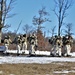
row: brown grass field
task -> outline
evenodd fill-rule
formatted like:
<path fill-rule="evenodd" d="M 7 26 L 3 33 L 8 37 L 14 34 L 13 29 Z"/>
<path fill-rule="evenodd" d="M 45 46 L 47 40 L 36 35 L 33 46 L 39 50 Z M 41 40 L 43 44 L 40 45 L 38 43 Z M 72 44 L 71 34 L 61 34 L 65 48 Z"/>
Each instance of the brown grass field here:
<path fill-rule="evenodd" d="M 63 62 L 65 63 L 61 62 L 62 63 L 58 62 L 55 62 L 57 63 L 43 64 L 0 64 L 0 75 L 75 75 L 75 62 Z M 63 71 L 68 71 L 68 73 L 62 72 Z M 59 72 L 59 73 L 58 74 L 58 72 Z"/>

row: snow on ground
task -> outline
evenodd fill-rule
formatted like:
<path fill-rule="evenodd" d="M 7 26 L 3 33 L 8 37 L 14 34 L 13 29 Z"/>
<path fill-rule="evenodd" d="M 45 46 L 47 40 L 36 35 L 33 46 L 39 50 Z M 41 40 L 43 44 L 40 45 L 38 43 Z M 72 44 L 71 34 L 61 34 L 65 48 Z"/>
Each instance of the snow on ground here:
<path fill-rule="evenodd" d="M 34 52 L 36 53 L 34 54 L 39 55 L 50 55 L 50 52 L 48 51 L 41 51 L 38 50 Z M 17 50 L 9 50 L 6 52 L 11 53 L 17 53 Z M 29 54 L 29 50 L 25 50 L 25 54 Z M 75 56 L 75 52 L 69 54 L 72 56 Z M 21 54 L 23 50 L 21 50 L 20 52 Z"/>
<path fill-rule="evenodd" d="M 0 64 L 8 63 L 12 64 L 13 63 L 37 63 L 42 64 L 54 62 L 75 62 L 75 58 L 65 57 L 24 57 L 18 56 L 14 57 L 10 56 L 3 56 L 5 57 L 0 57 Z"/>
<path fill-rule="evenodd" d="M 16 63 L 14 64 L 19 63 L 37 63 L 42 64 L 46 63 L 59 62 L 75 62 L 75 52 L 74 52 L 70 54 L 74 57 L 34 57 L 20 56 L 0 56 L 0 64 L 11 63 L 9 64 Z M 36 51 L 36 54 L 43 55 L 50 55 L 50 52 L 46 51 Z M 9 53 L 16 53 L 18 51 L 16 50 L 8 50 Z M 26 50 L 25 53 L 26 54 L 28 54 L 30 52 Z"/>
<path fill-rule="evenodd" d="M 59 74 L 63 73 L 62 74 L 64 73 L 65 74 L 71 73 L 69 72 L 74 73 L 75 73 L 75 70 L 67 71 L 69 70 L 65 70 L 61 71 L 55 71 L 52 73 Z"/>
<path fill-rule="evenodd" d="M 35 50 L 35 54 L 40 55 L 50 55 L 50 52 L 48 51 L 41 51 L 37 50 L 36 52 Z M 11 53 L 17 53 L 17 50 L 9 50 L 6 52 Z M 25 50 L 25 54 L 29 54 L 29 50 Z M 21 50 L 20 52 L 21 54 L 23 50 Z"/>

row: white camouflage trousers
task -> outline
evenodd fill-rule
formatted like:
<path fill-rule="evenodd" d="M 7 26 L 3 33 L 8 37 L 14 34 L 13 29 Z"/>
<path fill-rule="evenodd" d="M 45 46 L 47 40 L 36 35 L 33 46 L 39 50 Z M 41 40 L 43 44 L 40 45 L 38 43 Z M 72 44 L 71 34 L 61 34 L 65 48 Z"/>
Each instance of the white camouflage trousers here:
<path fill-rule="evenodd" d="M 61 53 L 61 47 L 58 46 L 58 56 L 61 56 L 62 51 Z"/>
<path fill-rule="evenodd" d="M 21 50 L 20 52 L 21 48 L 19 44 L 17 46 L 17 54 L 20 54 Z"/>
<path fill-rule="evenodd" d="M 9 45 L 7 44 L 5 44 L 5 54 L 7 52 L 8 48 Z"/>
<path fill-rule="evenodd" d="M 35 54 L 35 45 L 32 45 L 31 44 L 29 53 L 31 54 Z"/>
<path fill-rule="evenodd" d="M 70 55 L 71 50 L 71 46 L 70 45 L 66 45 L 65 44 L 64 53 L 65 56 Z"/>
<path fill-rule="evenodd" d="M 27 50 L 27 43 L 25 41 L 22 46 L 22 52 L 26 52 L 24 51 Z"/>
<path fill-rule="evenodd" d="M 57 46 L 59 45 L 54 45 L 51 50 L 51 54 L 54 56 L 58 56 L 56 55 L 61 56 L 61 47 Z"/>

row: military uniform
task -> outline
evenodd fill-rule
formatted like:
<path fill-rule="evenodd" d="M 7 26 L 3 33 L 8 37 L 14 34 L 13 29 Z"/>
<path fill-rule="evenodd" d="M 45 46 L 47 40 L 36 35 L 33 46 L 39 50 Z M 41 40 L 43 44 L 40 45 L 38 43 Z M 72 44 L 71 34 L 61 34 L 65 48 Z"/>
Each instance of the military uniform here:
<path fill-rule="evenodd" d="M 25 33 L 22 38 L 22 50 L 24 54 L 26 49 L 27 51 L 27 37 Z"/>
<path fill-rule="evenodd" d="M 10 36 L 5 36 L 4 40 L 4 44 L 6 49 L 5 53 L 7 53 L 7 52 L 9 45 L 12 41 L 10 40 Z"/>
<path fill-rule="evenodd" d="M 73 42 L 73 38 L 70 36 L 65 36 L 66 40 L 65 38 L 64 49 L 64 56 L 70 56 L 70 54 Z"/>
<path fill-rule="evenodd" d="M 61 53 L 62 41 L 61 37 L 55 36 L 52 43 L 52 48 L 50 54 L 50 55 L 55 56 L 61 56 Z"/>
<path fill-rule="evenodd" d="M 35 51 L 37 46 L 37 36 L 34 34 L 30 36 L 30 49 L 29 54 L 31 55 L 35 55 Z"/>
<path fill-rule="evenodd" d="M 55 35 L 53 38 L 52 36 L 49 40 L 49 42 L 52 46 L 50 53 L 51 56 L 56 56 L 56 48 L 55 50 L 56 46 L 55 43 L 56 39 Z"/>
<path fill-rule="evenodd" d="M 59 35 L 58 38 L 56 40 L 56 53 L 59 57 L 60 56 L 62 55 L 62 39 Z"/>
<path fill-rule="evenodd" d="M 16 45 L 17 51 L 18 56 L 19 55 L 21 51 L 20 52 L 22 45 L 22 40 L 21 36 L 19 36 L 16 38 L 16 42 L 17 46 Z"/>

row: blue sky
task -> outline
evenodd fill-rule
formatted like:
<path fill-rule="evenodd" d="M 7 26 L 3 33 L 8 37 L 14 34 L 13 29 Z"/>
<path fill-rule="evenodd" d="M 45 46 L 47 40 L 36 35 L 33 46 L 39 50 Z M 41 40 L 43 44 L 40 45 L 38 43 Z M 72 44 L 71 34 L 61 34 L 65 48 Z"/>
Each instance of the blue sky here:
<path fill-rule="evenodd" d="M 57 17 L 56 16 L 51 9 L 55 8 L 54 7 L 54 1 L 52 0 L 17 0 L 15 6 L 14 4 L 14 9 L 10 12 L 12 13 L 16 13 L 16 16 L 13 17 L 7 20 L 7 23 L 10 24 L 11 24 L 11 26 L 8 30 L 13 32 L 17 29 L 20 22 L 22 19 L 22 23 L 18 31 L 18 33 L 24 33 L 23 29 L 22 29 L 25 24 L 31 25 L 34 26 L 32 23 L 33 16 L 37 15 L 36 16 L 38 15 L 38 10 L 42 8 L 42 6 L 45 6 L 46 7 L 46 11 L 48 11 L 50 15 L 49 17 L 52 22 L 49 23 L 47 22 L 42 25 L 42 26 L 46 27 L 43 29 L 43 33 L 45 31 L 47 36 L 51 35 L 49 34 L 48 33 L 48 29 L 50 31 L 52 27 L 55 27 L 53 26 L 58 25 Z M 67 13 L 68 13 L 68 15 L 65 19 L 64 21 L 67 23 L 72 23 L 73 25 L 73 30 L 72 28 L 73 32 L 75 32 L 75 28 L 74 30 L 75 26 L 75 2 L 72 7 L 69 9 Z M 56 27 L 56 31 L 57 33 L 57 29 Z"/>

